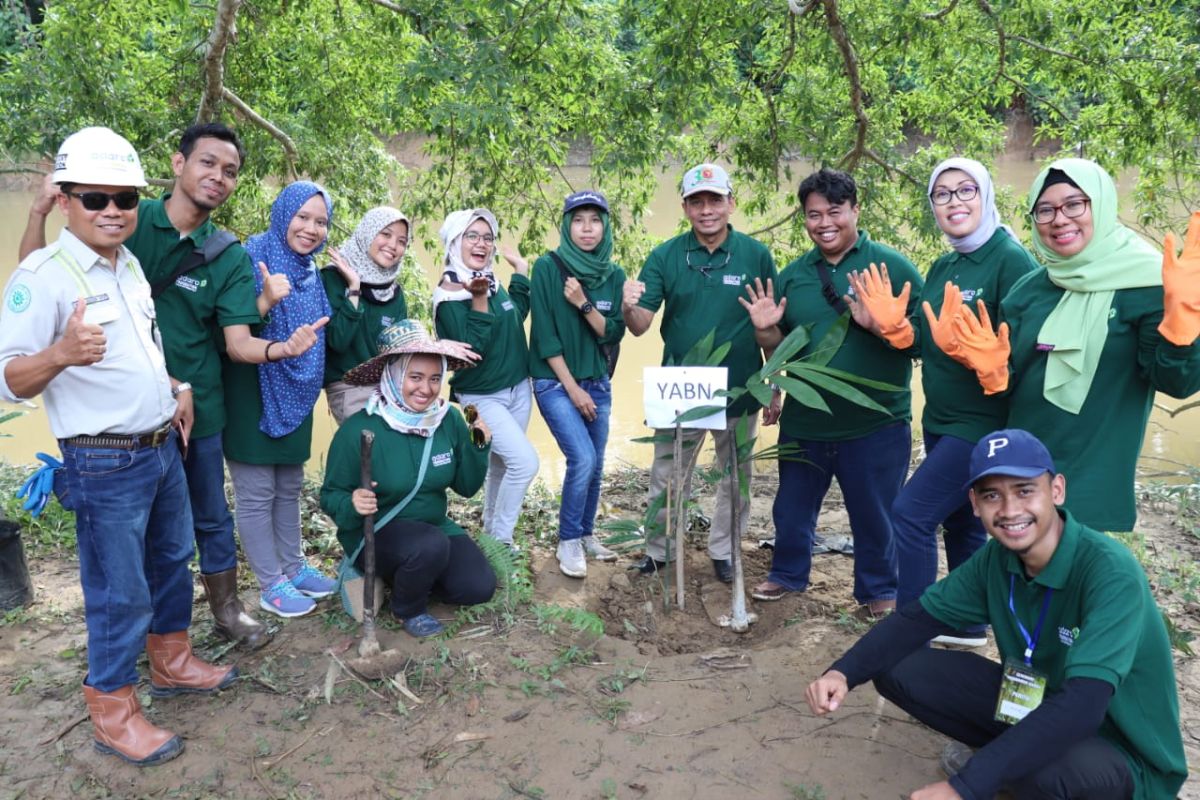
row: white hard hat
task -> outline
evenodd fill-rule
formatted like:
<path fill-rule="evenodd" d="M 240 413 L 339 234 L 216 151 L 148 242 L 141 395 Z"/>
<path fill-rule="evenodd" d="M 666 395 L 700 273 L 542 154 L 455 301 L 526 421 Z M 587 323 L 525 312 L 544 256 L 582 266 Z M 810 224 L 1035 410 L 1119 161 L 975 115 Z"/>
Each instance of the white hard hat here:
<path fill-rule="evenodd" d="M 55 184 L 70 183 L 115 186 L 143 187 L 147 185 L 138 154 L 127 140 L 110 129 L 103 127 L 87 127 L 67 137 L 58 150 L 53 174 Z"/>

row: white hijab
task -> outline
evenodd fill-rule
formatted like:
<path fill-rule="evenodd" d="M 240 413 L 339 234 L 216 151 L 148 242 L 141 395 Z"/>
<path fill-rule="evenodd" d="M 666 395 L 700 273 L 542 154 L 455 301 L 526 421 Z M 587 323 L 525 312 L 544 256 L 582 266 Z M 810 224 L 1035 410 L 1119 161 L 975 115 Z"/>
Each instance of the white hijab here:
<path fill-rule="evenodd" d="M 960 170 L 972 178 L 978 186 L 981 205 L 981 216 L 979 224 L 974 231 L 963 237 L 956 237 L 946 234 L 947 239 L 954 250 L 961 253 L 973 252 L 988 242 L 998 228 L 1002 228 L 1015 240 L 1016 236 L 1010 228 L 1002 223 L 995 202 L 995 195 L 993 182 L 986 168 L 979 162 L 973 159 L 958 157 L 954 157 L 942 161 L 932 171 L 927 190 L 927 198 L 932 194 L 934 185 L 938 177 L 947 170 Z"/>
<path fill-rule="evenodd" d="M 439 231 L 439 237 L 443 245 L 445 253 L 443 262 L 444 270 L 433 293 L 433 319 L 436 320 L 437 308 L 440 302 L 468 300 L 472 296 L 464 286 L 474 278 L 485 277 L 489 280 L 489 298 L 496 293 L 497 283 L 494 272 L 495 248 L 481 270 L 472 270 L 465 265 L 462 258 L 462 239 L 468 228 L 477 220 L 482 219 L 489 225 L 492 235 L 498 237 L 499 231 L 496 217 L 486 208 L 456 210 L 447 216 Z M 463 287 L 456 290 L 445 290 L 441 284 L 448 281 Z"/>

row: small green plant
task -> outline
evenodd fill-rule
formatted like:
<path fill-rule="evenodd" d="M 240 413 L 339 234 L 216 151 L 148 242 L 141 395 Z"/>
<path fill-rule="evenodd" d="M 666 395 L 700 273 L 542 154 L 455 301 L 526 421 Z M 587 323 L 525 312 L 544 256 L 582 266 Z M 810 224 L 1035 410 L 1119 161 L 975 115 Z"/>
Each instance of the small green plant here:
<path fill-rule="evenodd" d="M 784 787 L 789 791 L 789 796 L 795 800 L 825 800 L 826 796 L 825 791 L 820 783 L 809 784 L 805 783 L 795 784 L 784 782 Z"/>

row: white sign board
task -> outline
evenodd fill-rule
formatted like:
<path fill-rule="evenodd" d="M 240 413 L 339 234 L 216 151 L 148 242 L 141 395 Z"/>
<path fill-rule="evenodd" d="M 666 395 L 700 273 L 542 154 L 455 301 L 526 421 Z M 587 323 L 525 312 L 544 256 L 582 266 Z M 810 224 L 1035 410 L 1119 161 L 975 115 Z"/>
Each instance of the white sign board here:
<path fill-rule="evenodd" d="M 716 393 L 727 388 L 727 367 L 645 367 L 643 374 L 645 415 L 647 424 L 653 428 L 673 428 L 679 414 L 692 409 L 707 406 L 720 406 L 721 410 L 700 419 L 691 420 L 681 424 L 681 428 L 721 430 L 727 426 L 724 408 L 727 404 L 727 398 Z"/>

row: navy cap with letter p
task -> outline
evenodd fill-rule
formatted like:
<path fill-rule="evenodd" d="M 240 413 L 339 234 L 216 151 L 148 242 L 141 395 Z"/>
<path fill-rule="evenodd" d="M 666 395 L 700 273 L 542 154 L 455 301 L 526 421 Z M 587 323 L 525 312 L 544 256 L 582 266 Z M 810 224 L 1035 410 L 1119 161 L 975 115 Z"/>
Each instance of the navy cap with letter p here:
<path fill-rule="evenodd" d="M 562 213 L 565 215 L 579 208 L 586 206 L 593 206 L 599 208 L 605 213 L 610 213 L 608 202 L 605 196 L 599 191 L 589 189 L 573 193 L 566 198 Z"/>
<path fill-rule="evenodd" d="M 1053 476 L 1056 472 L 1052 457 L 1043 443 L 1029 432 L 1019 429 L 1004 429 L 988 434 L 980 439 L 973 450 L 969 460 L 969 480 L 964 487 L 969 489 L 980 479 L 989 475 L 999 475 L 1026 478 L 1036 477 L 1046 472 Z"/>

